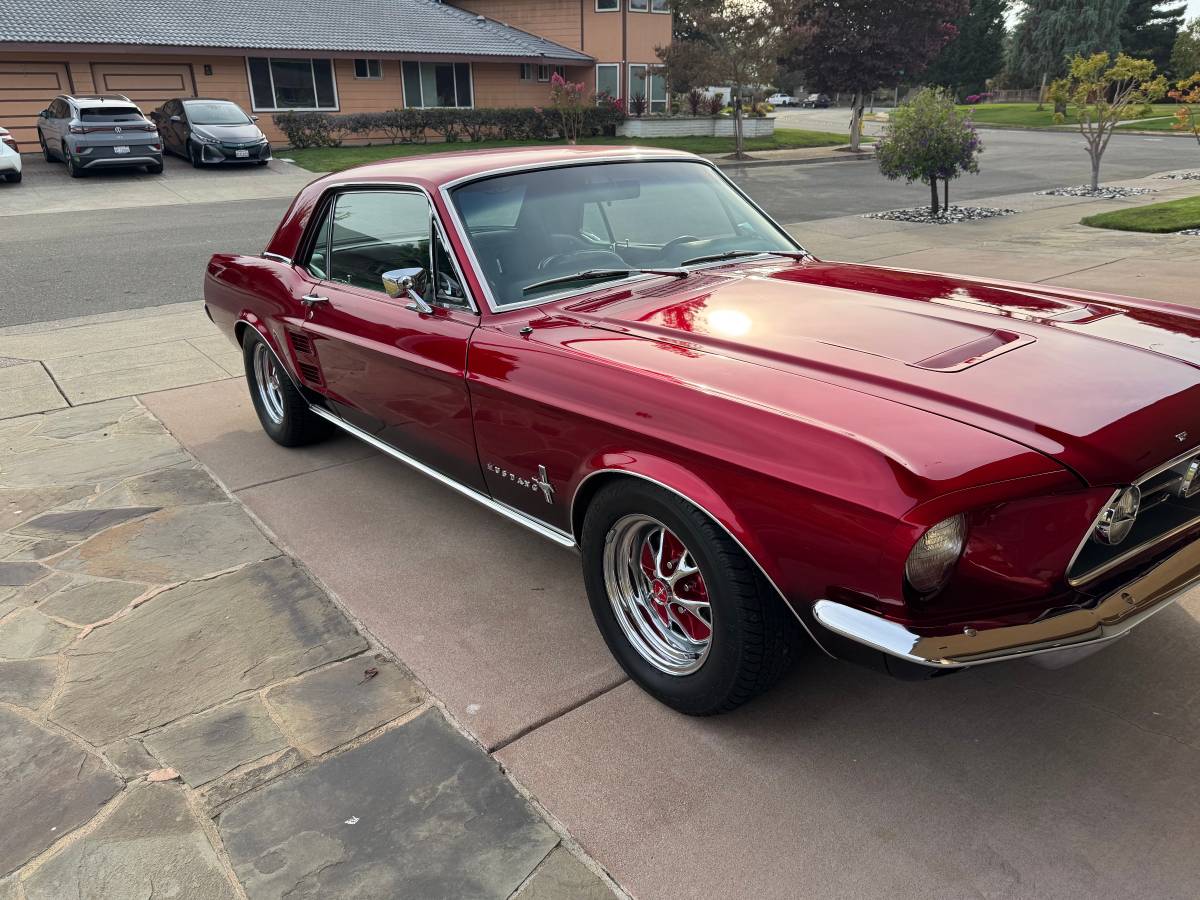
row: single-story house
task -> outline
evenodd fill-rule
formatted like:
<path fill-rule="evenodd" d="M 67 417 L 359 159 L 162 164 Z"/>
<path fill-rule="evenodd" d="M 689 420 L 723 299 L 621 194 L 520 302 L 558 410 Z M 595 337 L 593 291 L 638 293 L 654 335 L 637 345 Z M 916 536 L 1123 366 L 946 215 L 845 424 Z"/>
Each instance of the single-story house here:
<path fill-rule="evenodd" d="M 383 111 L 399 107 L 492 107 L 545 105 L 553 72 L 618 97 L 647 96 L 654 111 L 666 108 L 665 83 L 656 70 L 656 48 L 671 42 L 671 17 L 666 0 L 343 0 L 334 3 L 309 0 L 156 0 L 138 5 L 110 0 L 8 0 L 0 5 L 0 124 L 10 129 L 26 152 L 36 149 L 36 115 L 59 93 L 121 93 L 148 111 L 169 98 L 195 96 L 227 98 L 260 117 L 260 124 L 271 140 L 283 139 L 270 115 L 286 110 Z"/>

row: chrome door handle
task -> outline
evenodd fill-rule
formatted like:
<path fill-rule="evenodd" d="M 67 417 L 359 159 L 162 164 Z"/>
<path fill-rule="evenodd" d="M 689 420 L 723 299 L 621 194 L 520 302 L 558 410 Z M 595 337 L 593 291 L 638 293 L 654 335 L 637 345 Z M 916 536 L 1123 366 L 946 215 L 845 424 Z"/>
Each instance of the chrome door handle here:
<path fill-rule="evenodd" d="M 300 298 L 299 301 L 302 305 L 309 309 L 329 302 L 328 297 L 313 294 L 309 294 Z"/>

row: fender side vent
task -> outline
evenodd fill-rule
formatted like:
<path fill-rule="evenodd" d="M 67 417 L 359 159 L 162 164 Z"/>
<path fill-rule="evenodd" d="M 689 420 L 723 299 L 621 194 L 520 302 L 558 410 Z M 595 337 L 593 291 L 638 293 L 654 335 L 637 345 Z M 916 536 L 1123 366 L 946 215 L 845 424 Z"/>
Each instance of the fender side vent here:
<path fill-rule="evenodd" d="M 298 362 L 297 364 L 300 373 L 304 380 L 310 384 L 319 385 L 323 384 L 320 369 L 315 365 L 303 362 Z"/>
<path fill-rule="evenodd" d="M 288 337 L 295 352 L 300 354 L 309 355 L 314 354 L 311 338 L 307 335 L 298 332 L 288 331 Z"/>

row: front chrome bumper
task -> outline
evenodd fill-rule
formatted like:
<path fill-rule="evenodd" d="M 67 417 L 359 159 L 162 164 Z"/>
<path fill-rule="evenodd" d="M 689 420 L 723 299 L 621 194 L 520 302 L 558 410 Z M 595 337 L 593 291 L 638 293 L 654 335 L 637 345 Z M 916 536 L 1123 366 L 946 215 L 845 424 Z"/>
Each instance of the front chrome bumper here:
<path fill-rule="evenodd" d="M 1200 541 L 1195 541 L 1088 609 L 1075 609 L 1031 623 L 932 637 L 917 635 L 903 625 L 846 605 L 827 600 L 816 601 L 812 610 L 817 621 L 830 631 L 901 660 L 936 669 L 954 669 L 1099 644 L 1119 638 L 1145 620 L 1171 604 L 1180 594 L 1200 582 Z"/>

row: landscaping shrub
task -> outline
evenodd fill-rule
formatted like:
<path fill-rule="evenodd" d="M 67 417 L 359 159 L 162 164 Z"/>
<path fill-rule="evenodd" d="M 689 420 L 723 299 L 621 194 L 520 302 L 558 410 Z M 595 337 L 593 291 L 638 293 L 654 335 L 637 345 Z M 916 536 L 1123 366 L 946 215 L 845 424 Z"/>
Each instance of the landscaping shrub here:
<path fill-rule="evenodd" d="M 717 117 L 721 115 L 725 108 L 724 100 L 721 95 L 717 94 L 708 98 L 707 103 L 707 111 L 710 116 Z"/>
<path fill-rule="evenodd" d="M 705 103 L 705 97 L 703 92 L 697 88 L 693 88 L 687 93 L 686 97 L 690 112 L 692 116 L 699 116 L 702 105 Z"/>
<path fill-rule="evenodd" d="M 381 137 L 391 144 L 427 142 L 430 131 L 448 142 L 476 142 L 491 139 L 545 141 L 566 137 L 560 116 L 554 109 L 526 108 L 423 109 L 407 108 L 386 111 L 339 114 L 316 112 L 288 112 L 274 115 L 275 123 L 285 135 L 290 146 L 296 149 L 339 146 L 346 138 L 376 141 Z M 617 126 L 627 118 L 622 100 L 601 96 L 595 105 L 588 104 L 581 108 L 577 134 L 581 136 L 613 136 Z"/>

